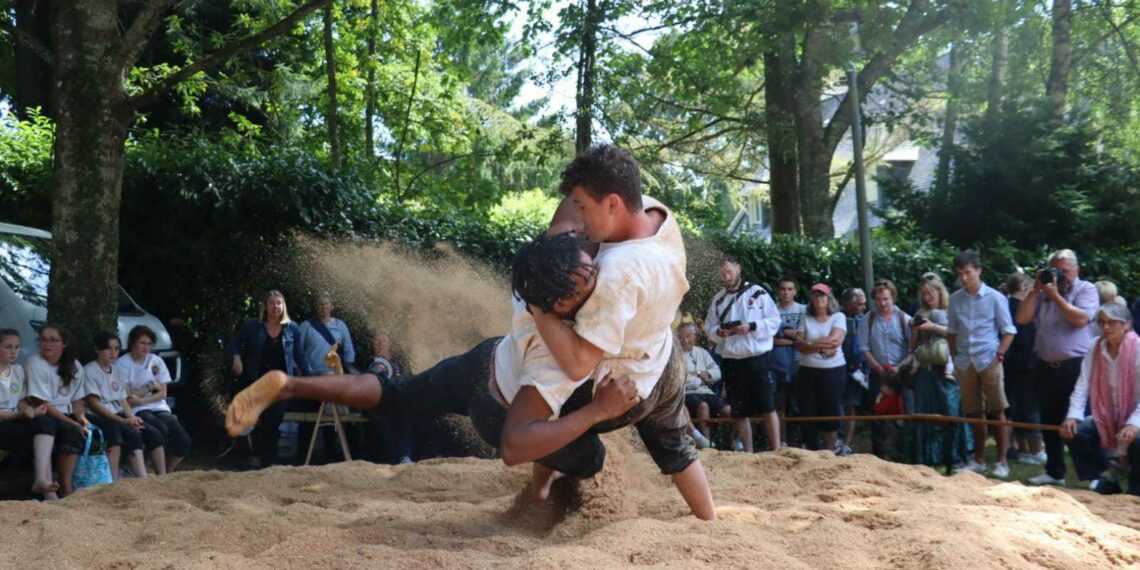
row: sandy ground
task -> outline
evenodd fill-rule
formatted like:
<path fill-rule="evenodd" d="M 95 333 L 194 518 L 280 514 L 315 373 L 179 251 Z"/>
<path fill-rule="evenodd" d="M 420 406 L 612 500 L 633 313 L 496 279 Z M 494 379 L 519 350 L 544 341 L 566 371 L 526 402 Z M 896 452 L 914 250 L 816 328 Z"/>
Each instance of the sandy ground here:
<path fill-rule="evenodd" d="M 249 473 L 197 471 L 85 490 L 57 505 L 25 501 L 0 503 L 0 567 L 79 568 L 604 568 L 651 566 L 670 568 L 1037 568 L 1074 569 L 1140 567 L 1140 499 L 996 483 L 971 473 L 945 478 L 930 469 L 887 463 L 863 454 L 839 459 L 829 453 L 795 450 L 751 455 L 705 451 L 703 456 L 718 502 L 719 522 L 705 524 L 692 518 L 677 494 L 625 431 L 606 436 L 610 452 L 606 470 L 595 480 L 558 487 L 555 499 L 540 507 L 520 496 L 530 477 L 528 468 L 508 468 L 493 460 L 451 459 L 394 467 L 357 462 L 320 467 L 280 467 Z"/>

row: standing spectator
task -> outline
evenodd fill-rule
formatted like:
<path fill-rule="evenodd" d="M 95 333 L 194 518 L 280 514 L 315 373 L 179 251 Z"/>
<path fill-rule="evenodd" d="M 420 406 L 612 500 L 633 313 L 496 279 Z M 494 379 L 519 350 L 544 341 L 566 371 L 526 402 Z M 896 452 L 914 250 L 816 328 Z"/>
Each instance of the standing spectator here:
<path fill-rule="evenodd" d="M 232 374 L 239 378 L 238 389 L 248 386 L 255 379 L 272 370 L 280 370 L 289 375 L 308 375 L 304 354 L 301 350 L 298 327 L 289 317 L 283 293 L 272 289 L 264 297 L 258 319 L 249 319 L 241 325 L 227 343 L 227 352 L 232 358 Z M 285 413 L 285 402 L 277 402 L 263 412 L 253 432 L 254 455 L 251 459 L 251 468 L 270 467 L 277 459 L 279 428 Z"/>
<path fill-rule="evenodd" d="M 58 325 L 48 324 L 41 329 L 39 338 L 40 352 L 29 356 L 24 363 L 29 403 L 34 406 L 46 405 L 46 412 L 53 425 L 55 440 L 57 469 L 59 476 L 59 495 L 65 497 L 73 492 L 72 478 L 79 454 L 83 449 L 88 433 L 88 427 L 83 399 L 88 394 L 82 368 L 76 358 L 77 346 L 70 332 Z"/>
<path fill-rule="evenodd" d="M 301 323 L 298 328 L 301 348 L 305 358 L 305 364 L 310 374 L 317 375 L 328 374 L 334 372 L 325 361 L 325 357 L 335 345 L 342 364 L 347 372 L 355 361 L 355 352 L 350 331 L 344 321 L 332 316 L 334 306 L 331 295 L 325 291 L 317 295 L 314 300 L 315 316 Z"/>
<path fill-rule="evenodd" d="M 1060 437 L 1068 439 L 1076 473 L 1081 480 L 1091 480 L 1090 489 L 1102 494 L 1121 493 L 1120 478 L 1128 470 L 1128 459 L 1140 457 L 1140 443 L 1135 439 L 1140 427 L 1140 337 L 1131 329 L 1132 315 L 1122 304 L 1107 303 L 1098 310 L 1097 319 L 1103 332 L 1083 359 L 1079 376 L 1071 396 L 1066 419 L 1063 423 Z M 1140 495 L 1140 467 L 1132 466 L 1130 470 L 1128 492 L 1133 495 Z M 1092 411 L 1091 416 L 1085 417 L 1086 408 Z"/>
<path fill-rule="evenodd" d="M 1042 424 L 1059 425 L 1064 420 L 1070 398 L 1080 372 L 1082 359 L 1088 352 L 1093 340 L 1090 324 L 1095 317 L 1099 304 L 1099 297 L 1095 285 L 1079 278 L 1079 266 L 1075 253 L 1067 248 L 1054 252 L 1049 259 L 1049 269 L 1039 272 L 1032 289 L 1018 306 L 1017 321 L 1022 324 L 1035 323 L 1037 331 L 1034 345 L 1037 355 L 1035 378 L 1038 384 L 1041 420 Z M 1046 455 L 1045 473 L 1030 478 L 1028 482 L 1035 485 L 1052 484 L 1064 485 L 1066 467 L 1063 455 L 1064 449 L 1059 433 L 1045 430 L 1043 437 Z"/>
<path fill-rule="evenodd" d="M 1111 303 L 1117 303 L 1123 306 L 1127 306 L 1125 299 L 1118 294 L 1117 286 L 1112 282 L 1105 280 L 1094 282 L 1098 292 L 1099 302 L 1101 306 Z M 1095 319 L 1090 325 L 1092 329 L 1093 338 L 1101 336 L 1101 331 Z"/>
<path fill-rule="evenodd" d="M 774 345 L 771 354 L 772 371 L 776 381 L 776 409 L 780 422 L 780 434 L 781 446 L 788 446 L 787 425 L 784 420 L 788 411 L 789 395 L 793 393 L 794 375 L 798 360 L 798 354 L 795 348 L 795 336 L 803 319 L 806 306 L 795 301 L 798 282 L 795 278 L 789 275 L 780 278 L 777 283 L 778 309 L 782 323 L 773 341 Z"/>
<path fill-rule="evenodd" d="M 113 333 L 102 331 L 95 336 L 96 359 L 88 363 L 83 369 L 90 393 L 86 398 L 88 420 L 98 426 L 105 438 L 112 480 L 118 481 L 120 461 L 124 453 L 135 477 L 146 477 L 142 432 L 145 424 L 142 419 L 134 415 L 127 400 L 128 394 L 126 381 L 116 360 L 120 351 L 120 339 Z"/>
<path fill-rule="evenodd" d="M 0 450 L 31 452 L 33 460 L 34 480 L 31 493 L 46 500 L 56 500 L 59 485 L 52 480 L 51 456 L 55 438 L 55 424 L 46 414 L 46 404 L 30 405 L 27 398 L 27 388 L 24 367 L 16 363 L 20 350 L 20 337 L 15 329 L 0 329 Z"/>
<path fill-rule="evenodd" d="M 170 373 L 164 361 L 152 352 L 156 342 L 156 333 L 144 324 L 132 328 L 128 335 L 128 353 L 121 356 L 116 362 L 122 371 L 126 381 L 128 393 L 127 402 L 133 411 L 147 425 L 146 430 L 154 430 L 161 438 L 161 445 L 150 435 L 147 447 L 151 449 L 151 457 L 157 474 L 161 475 L 173 472 L 189 451 L 191 441 L 188 434 L 167 403 L 167 386 L 171 381 Z"/>
<path fill-rule="evenodd" d="M 866 366 L 862 353 L 858 349 L 859 339 L 858 330 L 865 313 L 867 301 L 865 292 L 859 288 L 848 288 L 841 295 L 842 310 L 846 318 L 846 325 L 849 332 L 844 339 L 842 347 L 846 370 L 846 383 L 842 401 L 844 420 L 842 425 L 844 441 L 839 451 L 840 455 L 851 454 L 856 424 L 855 418 L 860 408 L 866 405 L 869 385 Z"/>
<path fill-rule="evenodd" d="M 895 372 L 897 367 L 909 353 L 911 316 L 895 306 L 898 294 L 895 286 L 890 280 L 880 280 L 873 287 L 871 296 L 876 308 L 861 321 L 858 330 L 858 348 L 871 372 L 869 384 L 869 396 L 872 400 L 867 407 L 873 407 L 874 399 L 880 394 L 879 385 L 884 375 Z M 878 457 L 886 457 L 888 435 L 882 423 L 872 423 L 872 452 Z"/>
<path fill-rule="evenodd" d="M 971 418 L 983 419 L 987 411 L 993 420 L 1005 421 L 1004 411 L 1008 406 L 1004 388 L 1002 362 L 1016 333 L 1007 298 L 983 282 L 980 258 L 974 250 L 964 250 L 954 260 L 955 270 L 963 288 L 950 295 L 948 317 L 949 351 L 954 363 L 954 373 L 960 386 L 963 412 Z M 974 457 L 963 469 L 983 473 L 987 470 L 984 454 L 987 426 L 975 423 L 972 427 L 974 438 Z M 1009 477 L 1007 453 L 1010 430 L 1004 426 L 997 429 L 998 461 L 991 473 L 996 477 L 1004 479 Z"/>
<path fill-rule="evenodd" d="M 948 343 L 948 318 L 949 294 L 941 279 L 931 279 L 924 276 L 919 288 L 919 307 L 911 324 L 911 341 L 918 365 L 915 381 L 914 400 L 910 410 L 914 413 L 938 414 L 951 417 L 959 417 L 961 413 L 961 393 L 953 372 Z M 943 464 L 948 453 L 953 464 L 961 465 L 966 463 L 971 440 L 970 429 L 965 425 L 919 422 L 909 430 L 907 457 L 916 463 L 933 466 Z"/>
<path fill-rule="evenodd" d="M 686 367 L 685 402 L 690 414 L 700 420 L 708 420 L 713 412 L 722 417 L 731 417 L 731 408 L 712 387 L 721 380 L 721 371 L 707 350 L 695 345 L 697 332 L 695 324 L 690 323 L 679 326 L 678 338 L 685 361 Z M 699 429 L 701 436 L 707 441 L 710 436 L 710 426 L 706 423 L 701 423 Z"/>
<path fill-rule="evenodd" d="M 737 433 L 742 440 L 744 451 L 753 452 L 752 432 L 749 417 L 762 416 L 772 450 L 780 448 L 779 420 L 775 410 L 775 390 L 770 364 L 770 357 L 774 338 L 781 325 L 781 317 L 770 295 L 762 287 L 742 280 L 740 262 L 731 258 L 725 258 L 720 265 L 720 275 L 724 288 L 713 297 L 706 319 L 706 330 L 721 356 L 726 392 L 733 416 L 738 418 Z"/>
<path fill-rule="evenodd" d="M 796 349 L 802 354 L 797 372 L 797 391 L 799 412 L 804 416 L 838 416 L 846 380 L 846 363 L 841 349 L 846 332 L 846 315 L 838 311 L 838 305 L 831 293 L 830 287 L 822 283 L 811 286 L 811 299 L 797 339 Z M 804 431 L 805 443 L 809 449 L 818 449 L 818 432 L 823 431 L 825 449 L 834 449 L 840 423 L 836 421 L 806 423 Z"/>
<path fill-rule="evenodd" d="M 1037 424 L 1041 422 L 1039 399 L 1035 369 L 1036 359 L 1033 350 L 1036 334 L 1036 325 L 1032 322 L 1017 325 L 1017 332 L 1004 361 L 1005 381 L 1011 419 L 1016 422 Z M 1017 462 L 1025 464 L 1044 465 L 1046 460 L 1041 431 L 1022 428 L 1015 428 L 1013 433 L 1017 451 Z M 1011 314 L 1016 315 L 1020 305 L 1032 289 L 1033 279 L 1024 273 L 1017 272 L 1010 275 L 1006 283 Z"/>

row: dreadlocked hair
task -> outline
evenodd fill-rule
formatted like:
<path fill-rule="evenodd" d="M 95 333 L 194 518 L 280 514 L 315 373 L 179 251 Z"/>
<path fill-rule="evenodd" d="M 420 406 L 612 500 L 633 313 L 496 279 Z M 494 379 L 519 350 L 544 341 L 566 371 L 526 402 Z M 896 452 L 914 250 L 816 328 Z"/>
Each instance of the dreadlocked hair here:
<path fill-rule="evenodd" d="M 568 232 L 552 235 L 542 234 L 520 247 L 513 261 L 512 274 L 512 289 L 515 296 L 529 304 L 538 307 L 545 312 L 551 312 L 557 302 L 574 294 L 577 286 L 573 276 L 577 270 L 584 270 L 592 273 L 596 268 L 591 264 L 583 263 L 581 256 L 583 239 Z"/>

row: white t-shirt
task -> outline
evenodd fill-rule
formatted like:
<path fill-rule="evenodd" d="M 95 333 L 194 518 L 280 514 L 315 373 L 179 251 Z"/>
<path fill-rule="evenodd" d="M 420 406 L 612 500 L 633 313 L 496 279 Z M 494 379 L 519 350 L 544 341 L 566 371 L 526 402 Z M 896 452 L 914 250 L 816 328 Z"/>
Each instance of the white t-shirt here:
<path fill-rule="evenodd" d="M 27 393 L 24 370 L 22 366 L 17 364 L 12 364 L 6 374 L 0 374 L 0 411 L 16 411 L 20 401 L 26 397 Z"/>
<path fill-rule="evenodd" d="M 527 311 L 525 302 L 512 296 L 512 330 L 497 344 L 494 362 L 495 378 L 501 393 L 508 403 L 512 402 L 523 385 L 534 386 L 553 411 L 552 419 L 559 416 L 561 407 L 575 390 L 589 378 L 572 381 L 561 369 L 538 332 L 532 315 Z"/>
<path fill-rule="evenodd" d="M 846 331 L 846 316 L 841 312 L 836 312 L 823 322 L 818 322 L 815 317 L 805 313 L 800 330 L 805 332 L 805 338 L 809 344 L 829 336 L 833 329 L 837 328 Z M 801 353 L 800 365 L 811 368 L 832 368 L 845 365 L 845 360 L 841 349 L 837 349 L 836 354 L 830 357 L 825 357 L 818 353 L 806 354 Z"/>
<path fill-rule="evenodd" d="M 142 363 L 135 362 L 131 354 L 127 353 L 122 355 L 116 362 L 126 383 L 126 387 L 129 392 L 134 392 L 154 382 L 165 384 L 170 383 L 171 379 L 168 369 L 161 358 L 152 353 L 148 354 Z M 133 407 L 133 412 L 150 411 L 171 411 L 165 400 L 165 399 Z"/>
<path fill-rule="evenodd" d="M 64 386 L 58 371 L 58 365 L 49 364 L 38 354 L 33 354 L 26 359 L 24 365 L 27 382 L 27 392 L 28 396 L 43 400 L 65 414 L 70 414 L 72 410 L 72 402 L 81 400 L 91 392 L 87 388 L 83 367 L 77 361 L 75 365 L 76 373 L 75 377 L 68 386 Z"/>
<path fill-rule="evenodd" d="M 126 399 L 128 395 L 127 387 L 121 367 L 115 362 L 111 362 L 111 372 L 104 370 L 97 361 L 93 361 L 84 366 L 84 371 L 90 393 L 99 396 L 102 405 L 117 414 L 122 412 L 121 401 Z"/>
<path fill-rule="evenodd" d="M 686 255 L 679 227 L 673 215 L 663 205 L 649 197 L 643 197 L 643 205 L 647 210 L 655 209 L 665 213 L 666 218 L 655 235 L 640 239 L 601 244 L 595 263 L 599 269 L 595 291 L 577 313 L 574 329 L 579 336 L 602 350 L 605 355 L 594 374 L 599 380 L 609 373 L 616 377 L 627 375 L 636 383 L 639 396 L 648 398 L 670 358 L 673 345 L 672 321 L 689 286 L 686 276 Z"/>

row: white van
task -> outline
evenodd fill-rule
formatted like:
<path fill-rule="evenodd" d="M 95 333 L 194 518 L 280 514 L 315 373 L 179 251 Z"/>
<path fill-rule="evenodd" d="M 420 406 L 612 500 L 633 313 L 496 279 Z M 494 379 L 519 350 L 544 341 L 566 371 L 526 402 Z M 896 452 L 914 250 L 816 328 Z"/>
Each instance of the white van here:
<path fill-rule="evenodd" d="M 0 328 L 16 329 L 21 337 L 20 362 L 36 350 L 38 335 L 47 318 L 47 296 L 50 271 L 51 233 L 29 227 L 0 223 Z M 179 352 L 174 351 L 169 333 L 159 319 L 145 311 L 119 286 L 118 317 L 118 334 L 125 350 L 129 332 L 134 326 L 145 325 L 155 331 L 157 340 L 154 352 L 166 362 L 172 377 L 172 384 L 182 381 L 182 360 Z M 94 355 L 80 355 L 80 360 L 86 362 Z"/>

